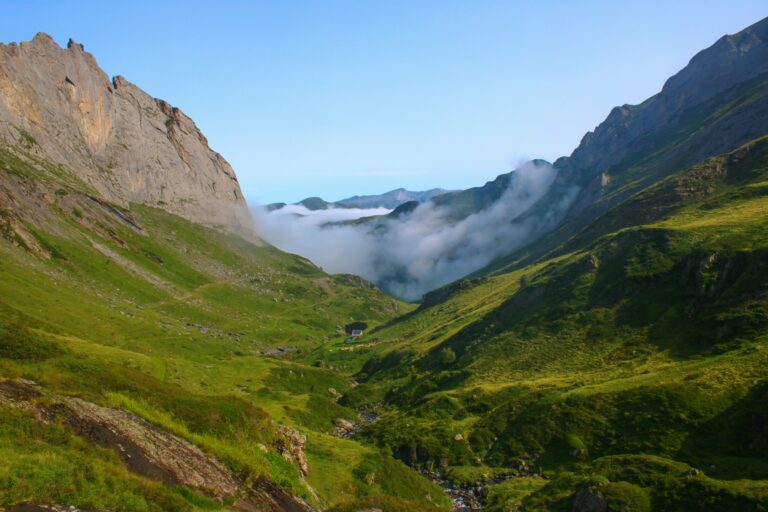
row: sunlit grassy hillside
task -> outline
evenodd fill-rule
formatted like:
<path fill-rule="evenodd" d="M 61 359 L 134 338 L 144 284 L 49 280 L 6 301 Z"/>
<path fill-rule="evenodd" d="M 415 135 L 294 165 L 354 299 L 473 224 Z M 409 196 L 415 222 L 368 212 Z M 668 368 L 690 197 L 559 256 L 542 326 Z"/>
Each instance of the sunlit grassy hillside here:
<path fill-rule="evenodd" d="M 527 510 L 569 510 L 574 491 L 602 485 L 615 504 L 637 501 L 663 510 L 688 510 L 702 500 L 713 510 L 764 510 L 768 496 L 768 228 L 768 140 L 760 139 L 724 156 L 712 158 L 673 175 L 623 202 L 541 261 L 513 272 L 457 283 L 428 295 L 422 307 L 376 330 L 359 347 L 322 347 L 326 365 L 344 367 L 365 383 L 346 394 L 345 403 L 359 407 L 378 407 L 383 417 L 361 435 L 413 465 L 447 465 L 457 480 L 500 471 L 543 473 L 551 480 L 503 483 L 488 497 L 494 511 L 522 502 Z"/>
<path fill-rule="evenodd" d="M 196 225 L 155 208 L 134 205 L 128 210 L 104 203 L 64 168 L 55 168 L 16 149 L 0 153 L 0 182 L 3 188 L 0 221 L 0 377 L 33 379 L 47 390 L 129 410 L 199 446 L 248 479 L 265 476 L 322 507 L 369 495 L 395 495 L 399 500 L 444 503 L 441 491 L 399 462 L 373 448 L 332 436 L 335 417 L 354 419 L 357 412 L 336 403 L 352 381 L 330 370 L 284 360 L 286 354 L 302 354 L 344 333 L 344 326 L 353 320 L 378 325 L 414 308 L 395 300 L 355 276 L 329 276 L 304 259 L 232 235 Z M 168 487 L 130 474 L 112 452 L 91 446 L 62 427 L 40 425 L 31 414 L 0 406 L 0 507 L 30 502 L 52 503 L 130 511 L 212 509 L 222 507 L 192 489 Z M 274 450 L 275 432 L 279 424 L 291 425 L 306 435 L 310 474 L 305 478 Z M 375 482 L 365 477 L 375 471 Z"/>

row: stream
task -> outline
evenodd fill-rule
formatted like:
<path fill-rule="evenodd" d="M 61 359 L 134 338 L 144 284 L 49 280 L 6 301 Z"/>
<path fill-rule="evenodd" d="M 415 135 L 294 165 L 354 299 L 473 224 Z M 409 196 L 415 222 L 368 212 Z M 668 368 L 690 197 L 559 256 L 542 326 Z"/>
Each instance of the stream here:
<path fill-rule="evenodd" d="M 457 512 L 484 511 L 482 501 L 484 492 L 483 485 L 457 485 L 441 477 L 430 477 L 432 481 L 440 485 L 444 492 L 451 500 L 453 510 Z"/>
<path fill-rule="evenodd" d="M 516 473 L 463 485 L 452 482 L 439 472 L 422 469 L 413 469 L 441 487 L 444 493 L 450 498 L 452 505 L 452 510 L 456 512 L 480 512 L 484 510 L 483 503 L 487 487 L 494 485 L 513 478 L 522 478 L 530 475 L 523 473 Z M 337 422 L 336 435 L 343 438 L 352 438 L 362 427 L 375 422 L 379 419 L 377 414 L 364 410 L 359 412 L 355 422 Z"/>
<path fill-rule="evenodd" d="M 451 500 L 453 510 L 457 512 L 483 511 L 483 501 L 487 487 L 515 477 L 511 475 L 463 485 L 452 482 L 443 475 L 437 472 L 423 469 L 418 472 L 441 487 L 443 491 Z"/>
<path fill-rule="evenodd" d="M 464 485 L 451 482 L 443 475 L 437 472 L 423 469 L 417 471 L 441 487 L 444 493 L 451 499 L 452 509 L 456 512 L 476 512 L 484 510 L 483 502 L 486 496 L 488 487 L 515 478 L 523 478 L 535 476 L 535 474 L 521 473 L 514 473 Z"/>

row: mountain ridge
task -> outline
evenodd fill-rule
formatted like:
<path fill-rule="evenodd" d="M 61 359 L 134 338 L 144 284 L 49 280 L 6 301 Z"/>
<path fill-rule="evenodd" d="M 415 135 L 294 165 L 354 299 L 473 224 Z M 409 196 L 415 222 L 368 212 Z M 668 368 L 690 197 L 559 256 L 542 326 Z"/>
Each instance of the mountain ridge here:
<path fill-rule="evenodd" d="M 190 118 L 167 102 L 153 98 L 120 75 L 110 80 L 83 46 L 70 39 L 66 48 L 61 48 L 48 34 L 38 33 L 31 41 L 0 46 L 0 138 L 21 157 L 42 158 L 56 165 L 61 165 L 101 196 L 118 205 L 126 206 L 131 202 L 161 207 L 195 221 L 244 232 L 251 229 L 251 220 L 235 173 L 223 157 L 209 148 L 207 140 Z"/>
<path fill-rule="evenodd" d="M 715 43 L 692 58 L 688 65 L 666 81 L 662 91 L 639 104 L 615 107 L 595 130 L 587 132 L 571 156 L 558 158 L 553 165 L 559 173 L 550 191 L 519 220 L 531 224 L 538 235 L 532 243 L 478 271 L 479 274 L 503 272 L 531 262 L 547 253 L 596 219 L 609 209 L 639 190 L 670 173 L 714 155 L 728 152 L 766 133 L 768 114 L 768 17 L 735 34 L 723 36 Z M 571 205 L 563 215 L 551 217 L 551 205 L 568 201 Z M 698 83 L 691 95 L 685 93 L 694 81 Z M 719 79 L 711 82 L 708 75 L 713 69 Z"/>
<path fill-rule="evenodd" d="M 451 192 L 451 191 L 440 188 L 434 188 L 422 191 L 411 191 L 401 187 L 378 195 L 357 195 L 337 201 L 334 203 L 351 207 L 366 208 L 375 208 L 380 207 L 392 209 L 404 203 L 411 201 L 423 202 L 440 195 Z"/>
<path fill-rule="evenodd" d="M 423 191 L 410 191 L 401 187 L 381 194 L 369 195 L 357 195 L 336 201 L 329 202 L 317 196 L 307 197 L 292 205 L 303 206 L 312 211 L 329 209 L 334 208 L 365 209 L 382 208 L 393 209 L 408 202 L 423 202 L 439 195 L 453 192 L 442 188 L 435 188 Z M 279 202 L 266 205 L 268 211 L 279 209 L 288 204 Z"/>

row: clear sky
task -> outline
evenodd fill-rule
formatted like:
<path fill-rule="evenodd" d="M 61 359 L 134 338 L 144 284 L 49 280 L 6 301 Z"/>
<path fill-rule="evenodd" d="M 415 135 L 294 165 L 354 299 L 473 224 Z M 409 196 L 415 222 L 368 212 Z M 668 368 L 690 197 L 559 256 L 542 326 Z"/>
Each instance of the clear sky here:
<path fill-rule="evenodd" d="M 356 194 L 384 192 L 401 186 L 412 189 L 461 188 L 478 185 L 534 156 L 551 160 L 571 152 L 586 131 L 600 123 L 614 105 L 638 102 L 659 91 L 665 79 L 684 66 L 696 52 L 710 45 L 723 34 L 734 33 L 768 15 L 766 0 L 585 1 L 397 0 L 326 0 L 77 2 L 1 0 L 0 39 L 4 42 L 28 40 L 38 31 L 48 32 L 63 46 L 71 36 L 93 54 L 109 75 L 121 74 L 151 94 L 178 106 L 198 123 L 214 149 L 222 153 L 235 168 L 247 199 L 260 202 L 295 201 L 314 194 L 333 200 Z"/>

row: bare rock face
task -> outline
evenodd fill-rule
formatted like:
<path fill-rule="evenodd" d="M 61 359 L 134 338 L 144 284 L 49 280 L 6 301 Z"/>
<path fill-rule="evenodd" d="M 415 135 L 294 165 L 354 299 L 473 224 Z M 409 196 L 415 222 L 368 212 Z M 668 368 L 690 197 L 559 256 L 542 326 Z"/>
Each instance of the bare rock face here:
<path fill-rule="evenodd" d="M 46 423 L 59 420 L 70 428 L 77 434 L 93 443 L 116 451 L 129 469 L 133 472 L 151 479 L 174 485 L 185 484 L 205 491 L 211 495 L 223 499 L 235 496 L 241 484 L 221 462 L 205 454 L 197 447 L 183 439 L 148 423 L 143 419 L 127 411 L 107 408 L 80 399 L 60 396 L 48 393 L 33 382 L 21 380 L 2 380 L 0 384 L 0 403 L 34 412 L 40 420 Z M 49 403 L 41 407 L 34 399 L 45 397 Z"/>
<path fill-rule="evenodd" d="M 178 109 L 161 100 L 153 98 L 120 76 L 110 80 L 83 46 L 70 40 L 67 48 L 60 48 L 50 36 L 40 33 L 32 41 L 0 46 L 0 145 L 22 149 L 35 156 L 65 167 L 106 200 L 122 206 L 138 203 L 159 207 L 198 223 L 219 226 L 238 231 L 250 230 L 250 217 L 234 171 L 223 157 L 209 148 L 206 139 L 191 119 Z"/>
<path fill-rule="evenodd" d="M 276 442 L 276 447 L 283 457 L 290 462 L 294 462 L 298 465 L 302 475 L 306 476 L 309 472 L 308 461 L 304 449 L 307 440 L 305 436 L 293 428 L 284 425 L 279 427 L 277 432 L 279 437 Z"/>
<path fill-rule="evenodd" d="M 609 508 L 606 498 L 603 492 L 595 488 L 590 487 L 588 488 L 584 488 L 577 492 L 573 499 L 572 506 L 572 512 L 608 512 Z"/>
<path fill-rule="evenodd" d="M 104 407 L 78 398 L 62 396 L 38 386 L 35 382 L 22 379 L 0 379 L 0 405 L 29 411 L 42 423 L 61 423 L 89 442 L 116 452 L 129 470 L 144 477 L 170 485 L 188 485 L 220 501 L 234 501 L 233 509 L 249 512 L 312 512 L 312 508 L 305 501 L 288 493 L 285 489 L 266 479 L 258 479 L 249 486 L 221 462 L 188 441 L 156 426 L 128 411 Z M 10 509 L 19 512 L 57 511 L 66 510 L 57 506 L 29 504 Z M 296 442 L 305 437 L 291 430 L 290 434 L 299 436 Z M 67 511 L 76 512 L 76 507 L 67 507 Z"/>

